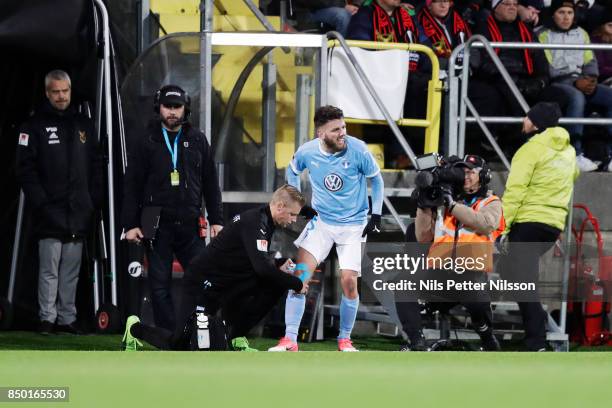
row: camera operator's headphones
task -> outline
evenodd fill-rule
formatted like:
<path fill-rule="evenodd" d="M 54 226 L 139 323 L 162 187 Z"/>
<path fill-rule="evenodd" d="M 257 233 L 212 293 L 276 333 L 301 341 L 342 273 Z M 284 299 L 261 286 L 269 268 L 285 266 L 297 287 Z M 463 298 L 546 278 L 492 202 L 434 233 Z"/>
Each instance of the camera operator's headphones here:
<path fill-rule="evenodd" d="M 160 109 L 161 101 L 165 95 L 169 92 L 174 92 L 174 96 L 178 96 L 175 94 L 179 94 L 181 99 L 180 103 L 185 107 L 185 116 L 183 120 L 187 121 L 191 113 L 190 105 L 191 99 L 188 93 L 179 86 L 169 84 L 171 85 L 166 85 L 157 90 L 154 95 L 154 101 L 153 108 L 155 113 L 159 115 Z"/>
<path fill-rule="evenodd" d="M 492 178 L 492 174 L 490 169 L 486 162 L 482 157 L 475 155 L 465 155 L 463 160 L 465 163 L 469 163 L 481 168 L 479 175 L 479 180 L 482 187 L 489 184 Z"/>

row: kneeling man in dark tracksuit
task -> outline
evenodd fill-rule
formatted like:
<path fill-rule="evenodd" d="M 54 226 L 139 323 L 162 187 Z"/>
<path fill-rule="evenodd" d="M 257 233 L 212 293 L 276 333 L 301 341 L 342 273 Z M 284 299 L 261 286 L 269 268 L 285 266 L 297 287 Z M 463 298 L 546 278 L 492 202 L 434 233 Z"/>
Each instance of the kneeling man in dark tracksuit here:
<path fill-rule="evenodd" d="M 214 315 L 220 308 L 229 325 L 233 349 L 243 351 L 257 351 L 249 347 L 246 335 L 272 308 L 289 289 L 303 293 L 308 289 L 299 278 L 288 272 L 289 261 L 278 268 L 268 252 L 269 242 L 277 225 L 284 227 L 295 222 L 305 202 L 303 195 L 292 186 L 286 185 L 275 191 L 269 204 L 240 214 L 191 262 L 184 275 L 180 311 L 175 332 L 145 325 L 135 316 L 129 316 L 123 340 L 125 350 L 137 350 L 142 339 L 160 349 L 171 350 L 186 349 L 185 328 L 197 306 L 203 306 L 207 315 Z"/>

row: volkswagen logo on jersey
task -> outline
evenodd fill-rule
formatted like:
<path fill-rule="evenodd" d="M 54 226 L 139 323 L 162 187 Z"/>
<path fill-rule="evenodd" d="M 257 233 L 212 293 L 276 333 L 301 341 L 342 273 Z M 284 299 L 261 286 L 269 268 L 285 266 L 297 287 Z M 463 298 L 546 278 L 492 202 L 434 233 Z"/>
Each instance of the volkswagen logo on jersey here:
<path fill-rule="evenodd" d="M 330 173 L 332 174 L 327 175 L 324 180 L 325 187 L 330 191 L 335 192 L 340 190 L 343 186 L 343 182 L 342 178 L 338 175 L 334 173 Z"/>

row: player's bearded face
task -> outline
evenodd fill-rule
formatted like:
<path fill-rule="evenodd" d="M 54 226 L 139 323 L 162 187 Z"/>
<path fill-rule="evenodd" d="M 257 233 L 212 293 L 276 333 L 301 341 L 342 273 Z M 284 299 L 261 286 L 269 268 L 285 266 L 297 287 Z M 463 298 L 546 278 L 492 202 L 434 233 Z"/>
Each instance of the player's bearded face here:
<path fill-rule="evenodd" d="M 333 152 L 338 152 L 346 148 L 346 125 L 343 119 L 335 119 L 319 127 L 317 132 L 328 151 Z"/>

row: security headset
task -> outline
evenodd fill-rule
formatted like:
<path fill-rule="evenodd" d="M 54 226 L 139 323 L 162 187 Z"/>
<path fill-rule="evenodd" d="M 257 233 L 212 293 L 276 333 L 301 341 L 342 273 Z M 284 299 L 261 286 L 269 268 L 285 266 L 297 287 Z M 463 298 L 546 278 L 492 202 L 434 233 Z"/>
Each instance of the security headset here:
<path fill-rule="evenodd" d="M 183 99 L 182 103 L 185 108 L 185 112 L 183 122 L 185 122 L 189 119 L 191 112 L 190 105 L 191 99 L 188 93 L 180 87 L 176 85 L 165 85 L 156 91 L 154 95 L 153 108 L 155 113 L 159 115 L 160 111 L 160 105 L 161 95 L 167 91 L 172 90 L 178 91 L 183 95 Z"/>

